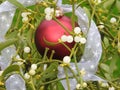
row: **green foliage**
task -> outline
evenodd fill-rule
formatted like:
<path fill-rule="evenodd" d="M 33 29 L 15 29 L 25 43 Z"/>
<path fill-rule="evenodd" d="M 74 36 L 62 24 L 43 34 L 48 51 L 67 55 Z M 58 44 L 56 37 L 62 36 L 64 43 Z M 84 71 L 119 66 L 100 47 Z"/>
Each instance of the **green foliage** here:
<path fill-rule="evenodd" d="M 15 41 L 19 40 L 15 38 L 13 39 L 9 39 L 3 42 L 0 42 L 0 54 L 2 50 L 7 47 L 15 43 L 17 42 Z"/>
<path fill-rule="evenodd" d="M 2 74 L 2 76 L 0 76 L 0 82 L 3 81 L 7 80 L 9 77 L 10 76 L 13 74 L 20 74 L 20 67 L 17 65 L 11 65 L 7 67 Z"/>

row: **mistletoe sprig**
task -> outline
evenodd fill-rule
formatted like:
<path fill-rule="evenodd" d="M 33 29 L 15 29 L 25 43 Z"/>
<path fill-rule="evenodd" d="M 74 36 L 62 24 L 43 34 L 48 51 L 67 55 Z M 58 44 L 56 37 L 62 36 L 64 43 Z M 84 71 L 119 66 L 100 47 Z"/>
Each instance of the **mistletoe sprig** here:
<path fill-rule="evenodd" d="M 54 50 L 51 54 L 49 59 L 47 56 L 47 54 L 49 50 L 47 47 L 43 56 L 40 55 L 36 48 L 34 39 L 36 30 L 41 21 L 46 17 L 46 13 L 44 13 L 44 9 L 51 7 L 55 10 L 56 10 L 56 2 L 55 2 L 51 0 L 46 0 L 42 2 L 39 2 L 32 6 L 26 7 L 23 6 L 15 0 L 15 1 L 11 2 L 18 7 L 15 13 L 12 24 L 5 37 L 7 41 L 3 42 L 0 42 L 0 51 L 7 47 L 11 45 L 15 45 L 16 49 L 16 53 L 15 54 L 12 58 L 10 65 L 3 71 L 2 72 L 1 70 L 2 74 L 0 77 L 0 89 L 4 90 L 5 88 L 4 82 L 12 75 L 15 74 L 19 74 L 24 80 L 26 84 L 26 89 L 29 90 L 65 90 L 60 82 L 60 81 L 66 79 L 68 87 L 69 90 L 70 90 L 69 82 L 69 78 L 75 78 L 78 82 L 78 83 L 75 87 L 77 88 L 75 89 L 92 90 L 109 90 L 114 90 L 114 88 L 119 89 L 119 83 L 120 77 L 119 79 L 120 71 L 119 73 L 120 65 L 119 67 L 120 51 L 120 17 L 119 0 L 102 0 L 104 1 L 98 0 L 64 0 L 63 3 L 67 3 L 72 5 L 73 7 L 73 12 L 68 14 L 65 14 L 72 17 L 73 34 L 76 43 L 71 51 L 70 57 L 68 56 L 64 57 L 62 61 L 54 59 L 53 60 Z M 77 52 L 81 46 L 81 44 L 78 44 L 80 37 L 78 36 L 82 34 L 80 34 L 80 28 L 76 27 L 75 28 L 74 21 L 76 20 L 74 8 L 75 3 L 78 4 L 78 7 L 81 6 L 83 7 L 89 17 L 89 20 L 94 19 L 97 24 L 99 29 L 102 36 L 103 54 L 98 68 L 97 75 L 98 75 L 108 81 L 108 83 L 98 82 L 91 82 L 93 81 L 86 82 L 81 78 L 85 74 L 84 70 L 79 71 L 77 64 Z M 60 64 L 64 68 L 66 72 L 65 73 L 66 77 L 64 78 L 58 79 L 57 76 L 58 71 L 57 68 Z M 71 60 L 76 63 L 76 67 L 78 74 L 77 74 L 71 69 L 69 64 Z M 68 37 L 62 36 L 59 42 L 63 44 L 66 48 L 70 49 L 64 43 L 64 41 L 66 41 Z M 67 30 L 55 17 L 55 12 L 53 12 L 53 16 L 52 18 Z M 72 72 L 73 76 L 74 77 L 69 77 L 67 72 L 66 69 L 68 69 Z M 83 43 L 85 43 L 86 42 L 84 37 Z M 52 17 L 47 17 L 48 20 Z M 7 0 L 10 2 L 13 0 Z M 74 36 L 78 33 L 79 35 Z M 73 38 L 73 37 L 69 37 L 70 38 L 74 39 Z M 83 51 L 81 48 L 79 50 Z M 80 56 L 83 52 L 79 54 Z M 22 68 L 22 73 L 21 71 Z"/>

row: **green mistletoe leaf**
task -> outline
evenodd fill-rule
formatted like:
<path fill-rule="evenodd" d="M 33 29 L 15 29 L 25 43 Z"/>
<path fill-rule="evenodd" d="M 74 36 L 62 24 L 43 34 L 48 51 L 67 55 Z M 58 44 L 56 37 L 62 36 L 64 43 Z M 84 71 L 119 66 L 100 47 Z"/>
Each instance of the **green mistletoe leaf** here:
<path fill-rule="evenodd" d="M 104 8 L 107 9 L 111 8 L 112 6 L 113 3 L 114 5 L 115 0 L 106 0 L 103 5 Z"/>
<path fill-rule="evenodd" d="M 8 78 L 11 74 L 15 73 L 19 73 L 20 71 L 20 67 L 17 65 L 10 65 L 10 66 L 6 68 L 2 74 L 2 75 L 4 78 Z"/>
<path fill-rule="evenodd" d="M 64 88 L 62 84 L 60 83 L 62 82 L 58 82 L 57 85 L 57 90 L 64 90 Z"/>
<path fill-rule="evenodd" d="M 15 43 L 18 39 L 16 38 L 12 39 L 9 39 L 3 42 L 0 42 L 0 52 L 5 48 Z"/>
<path fill-rule="evenodd" d="M 31 83 L 29 82 L 30 83 L 26 83 L 26 90 L 34 90 L 34 88 L 33 88 Z"/>
<path fill-rule="evenodd" d="M 107 64 L 101 63 L 100 66 L 105 72 L 109 73 L 110 71 L 109 66 Z"/>
<path fill-rule="evenodd" d="M 104 73 L 105 77 L 109 80 L 111 81 L 111 77 L 109 73 Z"/>
<path fill-rule="evenodd" d="M 120 12 L 120 0 L 117 0 L 116 2 L 116 6 L 119 12 Z"/>
<path fill-rule="evenodd" d="M 56 73 L 57 69 L 58 63 L 52 63 L 42 74 L 44 79 L 45 78 L 52 78 L 56 77 L 56 75 L 57 71 Z"/>
<path fill-rule="evenodd" d="M 20 3 L 16 0 L 6 0 L 11 3 L 17 7 L 21 9 L 25 9 L 25 7 Z"/>
<path fill-rule="evenodd" d="M 109 45 L 109 41 L 107 37 L 104 37 L 104 43 L 107 48 Z"/>

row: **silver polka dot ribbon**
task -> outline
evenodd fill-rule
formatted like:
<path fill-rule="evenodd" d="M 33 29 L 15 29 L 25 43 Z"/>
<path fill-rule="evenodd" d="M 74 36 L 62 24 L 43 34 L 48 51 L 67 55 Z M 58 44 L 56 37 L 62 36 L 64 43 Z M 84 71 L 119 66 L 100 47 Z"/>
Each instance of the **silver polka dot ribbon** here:
<path fill-rule="evenodd" d="M 5 34 L 9 28 L 12 22 L 13 17 L 16 9 L 16 7 L 7 1 L 3 2 L 0 6 L 0 42 L 5 41 L 5 37 L 4 39 Z M 12 75 L 6 80 L 5 87 L 6 85 L 6 90 L 26 90 L 25 81 L 17 74 L 13 75 Z M 8 65 L 9 67 L 9 65 L 11 61 L 11 57 L 15 54 L 16 50 L 15 52 L 15 47 L 13 46 L 9 46 L 11 47 L 8 47 L 1 52 L 0 59 L 0 66 L 3 71 Z M 36 0 L 16 0 L 18 1 L 24 5 L 25 6 L 27 6 L 32 5 L 36 3 Z"/>
<path fill-rule="evenodd" d="M 97 67 L 99 63 L 100 57 L 101 59 L 102 50 L 101 41 L 101 37 L 97 27 L 93 20 L 92 19 L 89 25 L 89 21 L 88 18 L 84 10 L 80 7 L 76 8 L 77 4 L 75 7 L 75 14 L 78 18 L 78 24 L 82 30 L 83 33 L 87 36 L 87 40 L 84 51 L 83 55 L 80 61 L 80 62 L 77 63 L 79 70 L 85 70 L 86 74 L 83 76 L 83 80 L 88 81 L 106 81 L 97 76 L 95 74 L 97 70 Z M 58 2 L 57 6 L 58 6 L 62 9 L 64 13 L 71 12 L 72 12 L 72 6 L 70 5 L 64 5 L 62 4 L 62 0 L 58 0 Z M 58 78 L 64 78 L 66 77 L 63 67 L 59 66 L 58 69 L 59 71 Z M 73 78 L 74 79 L 69 79 L 70 85 L 70 89 L 73 90 L 74 90 L 77 83 L 77 81 Z M 70 63 L 70 67 L 73 68 L 71 69 L 77 73 L 76 66 L 75 68 L 75 63 Z M 65 90 L 68 90 L 67 83 L 66 85 L 66 80 L 63 80 L 61 81 L 63 86 L 64 86 Z M 68 69 L 68 74 L 69 76 L 73 76 L 71 72 Z M 90 28 L 89 26 L 90 24 Z"/>
<path fill-rule="evenodd" d="M 78 18 L 78 23 L 83 32 L 87 37 L 87 41 L 85 46 L 84 53 L 80 61 L 80 62 L 77 63 L 80 70 L 85 70 L 86 72 L 86 73 L 83 77 L 84 80 L 87 81 L 91 80 L 94 81 L 100 81 L 98 80 L 104 81 L 104 80 L 95 75 L 96 71 L 97 71 L 97 67 L 99 63 L 99 61 L 101 57 L 102 52 L 101 39 L 98 29 L 96 25 L 92 19 L 89 28 L 89 21 L 87 16 L 83 9 L 80 7 L 76 8 L 75 6 L 75 13 Z M 11 4 L 10 3 L 6 1 L 0 5 L 0 29 L 1 27 L 0 34 L 0 42 L 5 40 L 4 37 L 5 34 L 11 24 L 12 20 L 16 7 Z M 22 78 L 18 75 L 12 75 L 6 82 L 6 89 L 9 90 L 26 90 L 25 87 L 25 83 Z M 3 71 L 10 63 L 10 59 L 11 57 L 15 52 L 15 48 L 13 47 L 8 47 L 2 51 L 2 55 L 0 55 L 0 65 Z M 62 9 L 64 13 L 71 12 L 72 12 L 72 6 L 70 5 L 64 5 L 62 4 L 62 0 L 58 0 L 58 2 L 57 6 L 58 6 Z M 36 0 L 17 0 L 26 6 L 28 5 L 32 5 L 36 3 Z M 58 78 L 63 78 L 67 76 L 64 74 L 64 70 L 62 66 L 61 68 L 59 65 L 58 69 L 59 73 L 58 74 Z M 69 79 L 70 85 L 71 90 L 74 90 L 77 83 L 76 79 L 72 78 L 74 79 Z M 62 80 L 61 82 L 65 89 L 66 90 L 68 90 L 66 82 L 66 80 Z M 70 67 L 77 73 L 76 68 L 74 63 L 70 63 Z M 68 72 L 69 76 L 72 76 L 72 74 L 68 69 Z M 16 83 L 18 83 L 18 86 L 16 86 Z M 12 81 L 14 80 L 15 82 Z M 11 84 L 12 83 L 14 84 Z"/>

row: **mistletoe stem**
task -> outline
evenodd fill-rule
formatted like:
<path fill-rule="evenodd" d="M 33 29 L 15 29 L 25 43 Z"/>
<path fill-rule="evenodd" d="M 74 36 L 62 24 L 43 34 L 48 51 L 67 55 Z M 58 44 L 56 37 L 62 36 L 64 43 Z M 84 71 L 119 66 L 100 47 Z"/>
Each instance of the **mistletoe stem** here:
<path fill-rule="evenodd" d="M 75 3 L 74 5 L 75 1 L 76 0 L 72 0 L 72 31 L 74 29 L 75 25 Z"/>
<path fill-rule="evenodd" d="M 70 90 L 70 85 L 69 78 L 68 74 L 67 69 L 65 66 L 64 69 L 66 77 L 66 81 L 68 89 L 69 90 Z"/>
<path fill-rule="evenodd" d="M 14 27 L 18 28 L 19 22 L 20 20 L 21 22 L 21 17 L 20 19 L 21 15 L 21 10 L 18 14 L 17 22 L 16 23 Z"/>
<path fill-rule="evenodd" d="M 68 65 L 68 68 L 76 79 L 78 83 L 78 81 L 79 81 L 77 76 L 72 69 L 72 67 L 71 69 Z"/>
<path fill-rule="evenodd" d="M 61 22 L 54 17 L 52 18 L 60 25 L 64 28 L 64 30 L 70 34 L 73 34 L 69 29 L 64 26 Z"/>
<path fill-rule="evenodd" d="M 76 8 L 78 8 L 82 3 L 86 1 L 87 0 L 83 0 L 79 2 Z"/>
<path fill-rule="evenodd" d="M 49 48 L 45 48 L 45 52 L 43 58 L 44 61 L 46 57 L 47 55 L 47 51 L 48 53 Z"/>
<path fill-rule="evenodd" d="M 62 61 L 58 60 L 54 60 L 50 61 L 45 61 L 37 63 L 37 65 L 43 64 L 56 62 L 60 63 L 64 63 Z"/>
<path fill-rule="evenodd" d="M 32 86 L 32 89 L 35 90 L 36 90 L 33 82 L 33 78 L 31 76 L 31 81 L 30 82 Z"/>
<path fill-rule="evenodd" d="M 76 53 L 78 49 L 77 47 L 76 50 L 73 55 L 74 60 L 76 69 L 78 73 L 78 75 L 80 78 L 79 83 L 81 83 L 82 85 L 83 81 L 82 78 L 80 74 L 79 69 L 76 58 Z"/>
<path fill-rule="evenodd" d="M 52 61 L 53 56 L 55 52 L 53 49 L 52 52 L 50 56 L 50 61 Z"/>
<path fill-rule="evenodd" d="M 64 78 L 57 79 L 50 81 L 40 84 L 40 86 L 43 86 L 49 84 L 56 82 L 63 80 L 67 79 L 65 78 L 67 77 Z M 69 78 L 74 78 L 73 75 L 72 77 L 68 77 Z"/>
<path fill-rule="evenodd" d="M 71 58 L 74 53 L 74 51 L 77 45 L 77 43 L 75 43 L 74 48 L 73 46 L 70 56 Z"/>
<path fill-rule="evenodd" d="M 72 51 L 64 42 L 60 41 L 59 42 L 63 45 L 65 45 L 63 46 L 71 52 Z"/>

